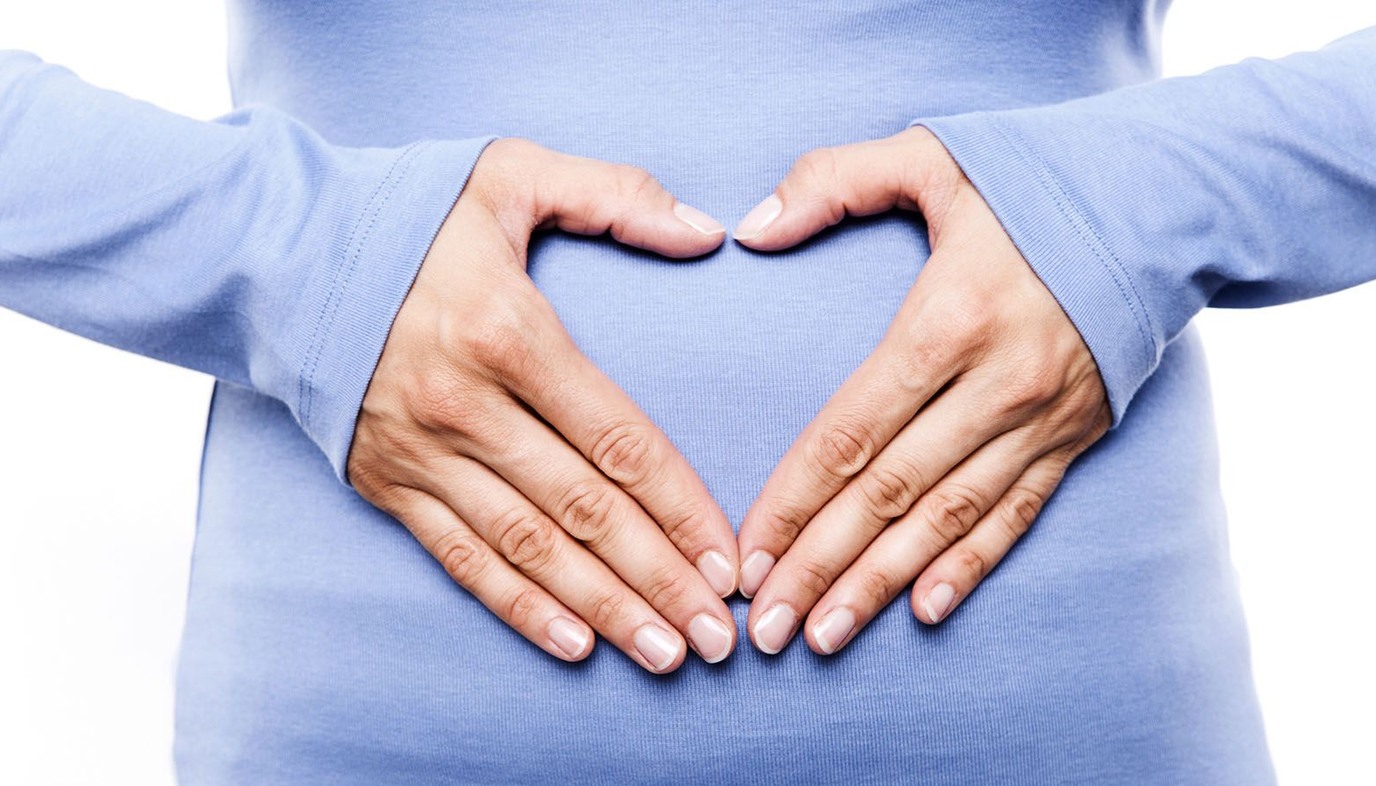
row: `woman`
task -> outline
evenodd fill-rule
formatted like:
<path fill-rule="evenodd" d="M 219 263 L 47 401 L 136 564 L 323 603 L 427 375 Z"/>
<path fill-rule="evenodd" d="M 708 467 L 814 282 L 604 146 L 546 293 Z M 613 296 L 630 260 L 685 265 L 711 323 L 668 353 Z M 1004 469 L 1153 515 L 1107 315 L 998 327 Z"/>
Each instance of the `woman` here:
<path fill-rule="evenodd" d="M 1373 56 L 1369 33 L 1280 65 L 1255 64 L 1046 109 L 943 116 L 1048 104 L 1151 79 L 1160 8 L 1129 3 L 923 4 L 834 9 L 592 6 L 490 10 L 243 3 L 231 6 L 236 102 L 278 107 L 211 126 L 167 117 L 20 57 L 4 61 L 7 194 L 2 235 L 5 303 L 65 327 L 219 375 L 206 452 L 201 516 L 180 678 L 178 760 L 183 782 L 747 781 L 1253 783 L 1270 779 L 1222 537 L 1204 368 L 1188 317 L 1207 301 L 1248 305 L 1313 294 L 1371 277 L 1371 167 L 1353 152 L 1372 116 L 1357 97 Z M 1022 321 L 993 275 L 1026 285 L 979 206 L 962 197 L 966 234 L 938 267 L 921 226 L 896 213 L 855 223 L 777 256 L 747 251 L 788 246 L 833 217 L 838 193 L 877 209 L 892 192 L 859 175 L 886 157 L 925 173 L 912 198 L 958 192 L 920 128 L 880 145 L 813 157 L 735 242 L 692 263 L 667 262 L 602 241 L 542 234 L 529 251 L 529 277 L 582 351 L 662 428 L 725 511 L 723 517 L 631 406 L 568 351 L 526 352 L 557 335 L 512 270 L 523 220 L 600 231 L 677 257 L 707 252 L 723 239 L 713 224 L 629 174 L 511 144 L 494 160 L 489 135 L 525 137 L 561 151 L 644 166 L 684 202 L 719 217 L 745 215 L 808 149 L 888 136 L 917 117 L 946 144 L 1092 350 L 1117 427 L 1073 465 L 1031 531 L 983 583 L 934 597 L 937 575 L 917 579 L 919 620 L 951 619 L 927 629 L 895 603 L 840 634 L 809 615 L 808 642 L 831 657 L 770 641 L 781 600 L 802 616 L 823 610 L 836 566 L 809 586 L 773 511 L 799 492 L 813 558 L 864 550 L 862 515 L 823 514 L 821 505 L 846 493 L 824 475 L 802 484 L 809 449 L 800 447 L 745 516 L 789 446 L 898 319 L 920 338 L 943 326 L 907 302 L 979 302 L 1010 325 L 1055 325 L 1030 287 L 1038 320 Z M 677 536 L 683 564 L 640 522 L 601 542 L 588 531 L 576 565 L 541 573 L 497 530 L 524 495 L 566 529 L 595 518 L 556 492 L 578 487 L 579 456 L 628 488 L 608 494 L 630 522 L 635 502 Z M 736 585 L 737 553 L 723 522 L 742 520 L 740 579 L 756 597 L 748 629 L 760 649 L 710 650 L 715 597 Z M 921 426 L 961 381 L 942 395 L 879 399 L 856 426 L 883 435 L 910 406 Z M 406 531 L 331 476 L 332 471 L 395 512 L 452 571 L 486 564 L 467 595 Z M 653 476 L 617 475 L 637 462 L 605 420 L 651 441 Z M 1042 430 L 1097 434 L 1092 383 L 1082 405 Z M 517 401 L 535 410 L 570 444 L 530 445 Z M 472 361 L 501 383 L 449 385 L 429 386 L 436 373 Z M 457 461 L 422 477 L 441 452 L 416 436 L 438 432 L 483 467 Z M 473 327 L 504 323 L 475 310 L 507 302 L 533 340 Z M 551 603 L 588 604 L 616 573 L 631 595 L 550 617 Z M 857 479 L 890 442 L 886 434 L 841 463 Z M 1298 213 L 1332 227 L 1294 248 L 1287 229 Z M 968 416 L 950 418 L 976 447 L 998 440 Z M 408 481 L 434 489 L 409 506 L 385 492 Z M 590 647 L 585 616 L 630 657 Z M 890 505 L 940 484 L 905 476 Z M 928 357 L 904 379 L 944 384 Z M 400 430 L 417 409 L 439 412 L 412 433 Z M 779 561 L 772 572 L 749 568 L 758 550 Z M 986 344 L 1000 348 L 1024 331 L 1006 329 Z M 492 555 L 518 558 L 540 582 Z M 1070 346 L 1058 368 L 1081 369 Z M 510 432 L 466 434 L 501 421 Z"/>

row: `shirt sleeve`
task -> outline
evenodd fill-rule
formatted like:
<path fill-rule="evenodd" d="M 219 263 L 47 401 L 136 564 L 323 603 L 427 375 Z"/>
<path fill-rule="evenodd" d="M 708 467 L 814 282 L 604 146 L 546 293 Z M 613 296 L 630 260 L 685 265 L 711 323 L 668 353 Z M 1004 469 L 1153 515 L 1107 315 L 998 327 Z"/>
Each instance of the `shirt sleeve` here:
<path fill-rule="evenodd" d="M 1250 59 L 1196 76 L 1165 79 L 1054 105 L 916 119 L 946 146 L 1085 338 L 1105 381 L 1116 426 L 1133 396 L 1157 365 L 1165 347 L 1204 306 L 1254 307 L 1317 296 L 1376 278 L 1376 28 L 1368 28 L 1316 50 L 1275 60 Z"/>
<path fill-rule="evenodd" d="M 423 141 L 397 149 L 341 147 L 329 144 L 305 125 L 271 108 L 245 108 L 210 122 L 192 120 L 81 81 L 70 72 L 23 52 L 0 52 L 0 305 L 88 338 L 204 372 L 282 400 L 343 479 L 358 410 L 390 327 L 426 253 L 490 137 L 449 141 Z"/>

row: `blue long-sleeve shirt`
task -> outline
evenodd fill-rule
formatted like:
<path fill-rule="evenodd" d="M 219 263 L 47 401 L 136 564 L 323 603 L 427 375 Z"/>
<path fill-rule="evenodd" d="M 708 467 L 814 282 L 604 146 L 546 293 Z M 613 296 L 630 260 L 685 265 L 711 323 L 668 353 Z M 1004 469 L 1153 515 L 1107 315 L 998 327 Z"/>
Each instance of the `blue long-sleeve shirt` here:
<path fill-rule="evenodd" d="M 1350 34 L 1320 50 L 1273 60 L 1251 59 L 1198 76 L 1170 79 L 1046 107 L 980 112 L 917 122 L 938 135 L 999 216 L 1043 281 L 1051 288 L 1090 345 L 1108 389 L 1115 420 L 1121 420 L 1133 395 L 1160 362 L 1164 349 L 1202 308 L 1266 306 L 1324 294 L 1376 279 L 1376 28 Z"/>
<path fill-rule="evenodd" d="M 177 762 L 183 783 L 812 782 L 1250 784 L 1273 780 L 1248 666 L 1246 633 L 1227 557 L 1204 361 L 1190 318 L 1205 305 L 1258 305 L 1320 294 L 1376 277 L 1376 31 L 1362 31 L 1315 53 L 1226 67 L 1201 76 L 1155 82 L 1161 4 L 1136 0 L 718 4 L 471 4 L 231 0 L 231 76 L 238 110 L 214 123 L 192 121 L 87 84 L 22 52 L 0 55 L 0 304 L 89 337 L 216 375 L 178 691 Z M 797 644 L 773 659 L 746 647 L 718 667 L 691 661 L 671 677 L 651 677 L 605 646 L 583 665 L 559 664 L 529 645 L 453 584 L 406 532 L 340 482 L 357 409 L 394 315 L 426 250 L 486 141 L 517 134 L 565 151 L 646 166 L 680 197 L 730 223 L 768 192 L 796 156 L 810 148 L 888 135 L 915 121 L 929 126 L 949 148 L 1085 337 L 1106 380 L 1117 427 L 1075 465 L 1031 532 L 950 620 L 929 630 L 895 602 L 841 654 L 824 660 Z M 530 272 L 583 349 L 661 423 L 736 523 L 787 445 L 879 338 L 929 251 L 921 222 L 895 215 L 854 222 L 784 255 L 755 255 L 734 244 L 698 263 L 666 263 L 598 239 L 545 235 L 532 246 Z"/>
<path fill-rule="evenodd" d="M 196 369 L 282 400 L 342 475 L 358 407 L 391 323 L 422 258 L 488 139 L 416 142 L 395 148 L 359 149 L 329 144 L 307 126 L 270 106 L 239 110 L 214 122 L 198 122 L 84 83 L 71 72 L 23 52 L 0 53 L 0 304 L 92 339 Z"/>

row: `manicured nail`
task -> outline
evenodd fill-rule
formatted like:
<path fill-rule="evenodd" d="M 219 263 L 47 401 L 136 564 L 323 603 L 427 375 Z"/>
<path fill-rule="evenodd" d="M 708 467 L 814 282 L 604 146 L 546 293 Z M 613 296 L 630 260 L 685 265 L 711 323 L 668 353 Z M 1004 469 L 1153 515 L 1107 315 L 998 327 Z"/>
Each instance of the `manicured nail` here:
<path fill-rule="evenodd" d="M 782 201 L 775 195 L 771 195 L 758 204 L 744 217 L 735 229 L 734 236 L 737 240 L 748 240 L 762 233 L 766 227 L 778 217 L 782 210 Z"/>
<path fill-rule="evenodd" d="M 833 654 L 845 641 L 855 627 L 856 616 L 851 609 L 842 606 L 834 609 L 826 614 L 814 629 L 814 637 L 821 650 L 827 654 Z"/>
<path fill-rule="evenodd" d="M 776 654 L 782 650 L 792 636 L 798 620 L 798 613 L 788 603 L 779 603 L 771 608 L 761 616 L 754 628 L 755 645 L 766 654 Z"/>
<path fill-rule="evenodd" d="M 696 616 L 689 624 L 688 636 L 698 653 L 707 663 L 717 663 L 726 658 L 730 651 L 732 640 L 732 632 L 722 621 L 706 613 L 702 613 Z"/>
<path fill-rule="evenodd" d="M 934 623 L 941 621 L 951 606 L 955 593 L 954 589 L 949 583 L 941 582 L 933 587 L 928 593 L 923 601 L 924 608 L 930 620 Z"/>
<path fill-rule="evenodd" d="M 744 562 L 741 569 L 741 593 L 747 598 L 753 597 L 765 580 L 775 563 L 775 557 L 763 551 L 755 551 Z"/>
<path fill-rule="evenodd" d="M 719 597 L 727 597 L 735 591 L 737 580 L 736 572 L 729 562 L 719 551 L 707 551 L 700 556 L 696 564 L 699 571 Z"/>
<path fill-rule="evenodd" d="M 710 216 L 702 211 L 680 202 L 674 206 L 673 211 L 680 219 L 702 234 L 709 235 L 724 233 L 725 227 Z"/>
<path fill-rule="evenodd" d="M 572 659 L 576 659 L 583 654 L 592 638 L 584 627 L 565 617 L 555 617 L 547 627 L 547 633 L 551 641 L 563 654 Z"/>
<path fill-rule="evenodd" d="M 648 662 L 655 671 L 661 671 L 668 667 L 675 659 L 678 653 L 679 647 L 675 638 L 654 624 L 646 624 L 638 629 L 634 637 L 634 645 L 643 658 Z"/>

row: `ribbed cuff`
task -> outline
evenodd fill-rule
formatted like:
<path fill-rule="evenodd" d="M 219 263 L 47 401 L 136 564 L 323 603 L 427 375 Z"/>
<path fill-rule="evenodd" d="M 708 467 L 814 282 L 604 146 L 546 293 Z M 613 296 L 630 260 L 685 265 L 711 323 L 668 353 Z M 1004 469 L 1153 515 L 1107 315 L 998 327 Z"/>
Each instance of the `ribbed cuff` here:
<path fill-rule="evenodd" d="M 1097 364 L 1107 392 L 1115 427 L 1121 420 L 1132 397 L 1160 360 L 1160 348 L 1155 340 L 1150 317 L 1132 279 L 1031 147 L 992 112 L 975 112 L 938 118 L 914 120 L 910 125 L 927 127 L 945 146 L 990 207 L 1032 268 L 1058 301 L 1084 339 Z"/>
<path fill-rule="evenodd" d="M 421 142 L 394 153 L 384 175 L 354 223 L 343 228 L 352 234 L 302 368 L 298 416 L 303 428 L 326 454 L 339 479 L 347 484 L 347 460 L 361 403 L 396 316 L 437 233 L 461 193 L 482 151 L 496 136 L 454 141 Z"/>

